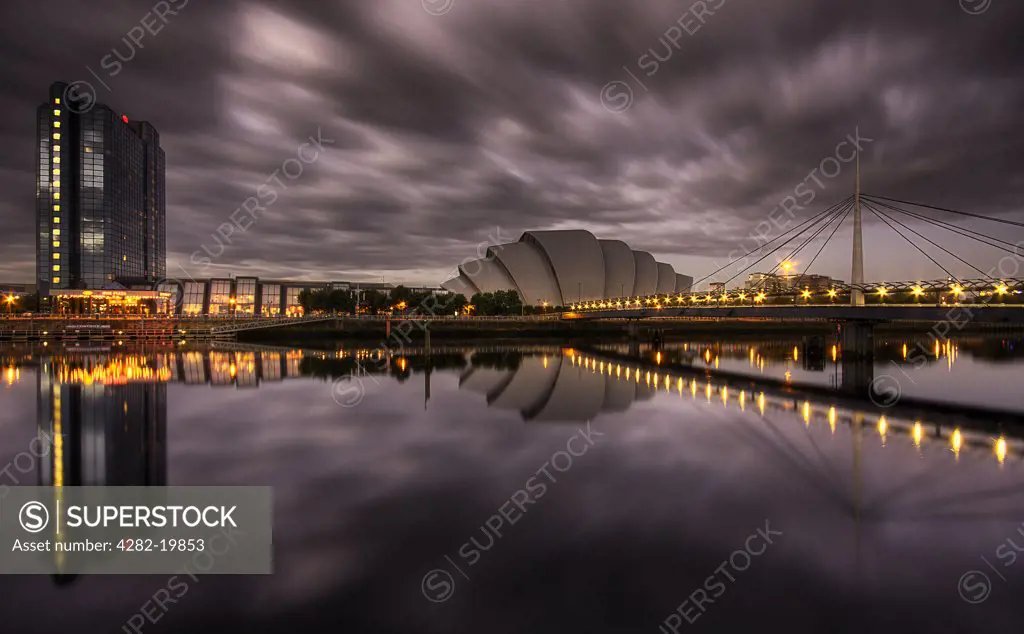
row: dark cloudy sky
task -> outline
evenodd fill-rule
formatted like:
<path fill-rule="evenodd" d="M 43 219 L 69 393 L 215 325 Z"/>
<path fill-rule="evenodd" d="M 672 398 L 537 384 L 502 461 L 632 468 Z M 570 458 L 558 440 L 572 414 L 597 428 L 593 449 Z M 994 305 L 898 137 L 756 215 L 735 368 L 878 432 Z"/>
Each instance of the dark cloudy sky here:
<path fill-rule="evenodd" d="M 319 279 L 367 279 L 435 283 L 500 227 L 502 238 L 517 239 L 522 230 L 581 227 L 626 241 L 699 278 L 741 245 L 759 223 L 855 130 L 869 139 L 862 156 L 865 191 L 1024 220 L 1024 2 L 1006 0 L 707 0 L 703 24 L 689 15 L 690 0 L 169 0 L 181 9 L 132 50 L 124 38 L 157 4 L 148 0 L 4 0 L 0 25 L 2 136 L 0 159 L 0 281 L 30 280 L 33 266 L 34 113 L 52 80 L 92 82 L 102 102 L 159 128 L 167 157 L 169 275 L 184 268 L 195 276 L 242 274 Z M 211 234 L 316 131 L 337 142 L 278 193 L 277 201 L 209 267 L 193 265 L 189 254 L 217 244 Z M 942 276 L 927 260 L 871 221 L 866 234 L 868 279 L 910 279 Z M 853 170 L 846 164 L 838 178 L 823 179 L 812 208 L 796 213 L 800 219 L 852 194 Z M 815 268 L 849 280 L 849 220 Z M 997 263 L 997 252 L 959 239 L 946 241 L 985 269 Z M 100 62 L 115 49 L 128 59 L 115 76 Z M 1018 228 L 976 225 L 1013 241 L 1024 239 Z M 945 257 L 955 274 L 971 272 Z"/>

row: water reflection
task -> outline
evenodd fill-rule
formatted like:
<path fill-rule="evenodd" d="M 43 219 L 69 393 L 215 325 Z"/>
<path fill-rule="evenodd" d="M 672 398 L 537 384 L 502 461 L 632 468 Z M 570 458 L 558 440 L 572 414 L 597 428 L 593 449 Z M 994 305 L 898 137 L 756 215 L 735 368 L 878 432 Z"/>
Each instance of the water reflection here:
<path fill-rule="evenodd" d="M 792 339 L 751 343 L 686 342 L 657 349 L 614 345 L 587 351 L 557 346 L 409 349 L 403 354 L 384 354 L 381 350 L 351 349 L 324 351 L 248 346 L 183 349 L 172 345 L 133 350 L 115 347 L 73 348 L 61 350 L 33 348 L 0 356 L 8 386 L 23 381 L 23 369 L 31 368 L 37 376 L 37 424 L 39 435 L 54 439 L 53 459 L 40 466 L 39 483 L 47 485 L 133 485 L 160 486 L 166 483 L 167 382 L 253 390 L 263 384 L 310 376 L 328 380 L 350 375 L 388 375 L 401 383 L 422 375 L 424 407 L 429 401 L 432 372 L 457 372 L 459 389 L 483 395 L 489 408 L 517 411 L 525 422 L 583 422 L 626 410 L 661 393 L 755 415 L 786 414 L 807 426 L 825 426 L 834 434 L 838 426 L 872 426 L 883 445 L 893 438 L 912 442 L 918 449 L 927 444 L 945 445 L 956 459 L 964 454 L 993 456 L 1001 463 L 1024 455 L 1021 427 L 995 425 L 989 420 L 951 413 L 940 403 L 905 417 L 901 408 L 884 409 L 830 390 L 796 389 L 791 383 L 792 364 L 799 363 L 803 370 L 821 372 L 836 347 L 823 337 L 804 337 L 795 344 Z M 1012 340 L 941 345 L 931 357 L 953 364 L 963 348 L 973 356 L 1005 361 L 1021 359 L 1024 348 Z M 762 372 L 768 365 L 787 369 L 784 383 L 764 377 L 746 382 L 720 370 L 722 359 L 741 360 Z M 911 359 L 920 342 L 881 342 L 881 358 Z"/>
<path fill-rule="evenodd" d="M 797 611 L 818 622 L 855 622 L 882 613 L 896 631 L 938 630 L 963 604 L 956 596 L 956 580 L 1014 531 L 1019 520 L 1022 444 L 1019 430 L 936 410 L 911 418 L 830 389 L 802 390 L 781 379 L 783 369 L 796 375 L 831 359 L 829 343 L 817 353 L 798 339 L 744 343 L 696 342 L 656 349 L 537 346 L 441 347 L 388 355 L 360 349 L 321 351 L 250 346 L 44 349 L 12 349 L 0 361 L 7 387 L 37 407 L 39 432 L 60 430 L 60 460 L 39 467 L 39 481 L 53 481 L 59 467 L 65 482 L 165 485 L 173 484 L 272 485 L 275 489 L 275 576 L 266 578 L 204 577 L 152 631 L 206 631 L 214 628 L 299 631 L 325 615 L 337 615 L 346 631 L 401 631 L 410 621 L 426 632 L 487 630 L 496 621 L 510 625 L 499 631 L 651 631 L 767 516 L 787 538 L 714 609 L 715 631 L 743 631 L 769 620 L 783 624 Z M 167 579 L 92 577 L 63 593 L 32 580 L 8 579 L 0 619 L 18 631 L 116 631 Z M 604 441 L 559 482 L 460 584 L 454 599 L 441 607 L 422 598 L 419 582 L 500 507 L 585 420 L 593 420 Z M 963 615 L 964 632 L 1009 621 L 1020 571 L 983 608 Z M 342 410 L 330 398 L 330 381 L 352 373 L 376 377 L 360 407 Z M 713 372 L 714 362 L 750 364 L 751 348 L 767 370 L 739 379 Z M 0 426 L 6 447 L 25 447 L 33 429 L 18 423 Z M 64 609 L 26 615 L 19 607 L 31 601 L 60 602 Z M 969 363 L 973 353 L 961 342 L 955 366 Z"/>

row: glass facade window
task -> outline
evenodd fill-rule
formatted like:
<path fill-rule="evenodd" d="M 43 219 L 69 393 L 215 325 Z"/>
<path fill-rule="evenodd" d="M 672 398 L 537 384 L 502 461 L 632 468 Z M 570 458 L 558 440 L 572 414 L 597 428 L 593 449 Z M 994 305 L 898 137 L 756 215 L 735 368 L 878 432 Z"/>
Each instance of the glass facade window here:
<path fill-rule="evenodd" d="M 184 294 L 182 302 L 182 313 L 188 315 L 201 315 L 204 311 L 204 302 L 207 284 L 204 282 L 194 282 L 190 281 L 184 283 Z"/>
<path fill-rule="evenodd" d="M 300 316 L 304 314 L 304 311 L 299 300 L 299 294 L 305 289 L 301 287 L 290 287 L 287 288 L 286 294 L 287 294 L 285 309 L 285 314 L 288 316 Z"/>
<path fill-rule="evenodd" d="M 240 277 L 236 279 L 235 298 L 236 299 L 235 310 L 236 314 L 250 316 L 255 314 L 255 306 L 257 282 L 257 278 L 244 278 Z"/>
<path fill-rule="evenodd" d="M 266 317 L 278 316 L 281 312 L 281 286 L 278 284 L 260 284 L 261 298 L 261 314 Z"/>
<path fill-rule="evenodd" d="M 232 281 L 229 279 L 215 279 L 210 281 L 210 297 L 208 314 L 212 316 L 228 316 L 232 311 Z"/>

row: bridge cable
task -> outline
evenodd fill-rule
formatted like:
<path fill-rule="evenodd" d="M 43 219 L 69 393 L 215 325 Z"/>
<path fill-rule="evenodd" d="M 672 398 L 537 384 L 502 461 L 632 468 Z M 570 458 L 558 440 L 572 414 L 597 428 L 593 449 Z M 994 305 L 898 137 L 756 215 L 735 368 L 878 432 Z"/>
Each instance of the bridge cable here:
<path fill-rule="evenodd" d="M 830 213 L 834 207 L 842 203 L 842 200 L 831 207 L 810 218 L 781 234 L 777 237 L 733 260 L 722 267 L 702 278 L 694 282 L 695 285 L 713 276 L 723 270 L 752 254 L 757 252 L 805 225 L 819 220 Z"/>
<path fill-rule="evenodd" d="M 779 269 L 783 262 L 790 261 L 804 248 L 819 235 L 838 217 L 846 210 L 847 206 L 852 206 L 852 201 L 848 200 L 842 207 L 838 209 L 826 223 L 820 227 L 798 247 L 792 251 L 769 271 L 767 275 L 774 275 Z M 757 286 L 759 287 L 769 279 L 765 276 Z"/>
<path fill-rule="evenodd" d="M 955 276 L 941 264 L 909 238 L 893 226 L 890 222 L 880 215 L 873 205 L 865 200 L 864 205 L 866 207 L 912 246 L 920 252 L 933 263 L 941 269 L 951 278 L 959 282 L 959 279 Z"/>
<path fill-rule="evenodd" d="M 829 236 L 812 259 L 804 269 L 803 273 L 801 273 L 801 277 L 805 277 L 813 264 L 820 255 L 842 225 L 851 212 L 854 205 L 850 205 L 847 209 L 839 223 L 834 228 Z"/>
<path fill-rule="evenodd" d="M 878 195 L 871 195 L 872 197 L 882 199 L 891 202 L 936 210 L 961 215 L 968 216 L 1019 227 L 1024 227 L 1024 223 L 967 212 L 959 211 L 941 207 L 905 201 Z"/>
<path fill-rule="evenodd" d="M 852 204 L 850 197 L 838 204 L 839 208 L 831 213 L 827 221 L 819 227 L 795 249 L 788 254 L 783 260 L 776 264 L 756 286 L 751 290 L 757 290 L 768 281 L 769 277 L 775 274 L 781 266 L 783 262 L 789 261 L 819 235 L 838 217 L 842 215 L 848 205 Z M 810 229 L 810 226 L 766 255 L 749 267 L 739 272 L 730 279 L 725 282 L 727 284 L 747 270 L 755 265 L 779 249 L 785 246 Z"/>
<path fill-rule="evenodd" d="M 982 277 L 991 279 L 992 278 L 979 268 L 968 262 L 954 253 L 943 247 L 917 231 L 900 221 L 886 214 L 880 210 L 876 210 L 876 212 L 886 216 L 888 218 L 931 244 L 957 260 L 973 269 L 982 275 Z"/>
<path fill-rule="evenodd" d="M 843 208 L 830 213 L 827 222 L 822 226 L 816 229 L 816 231 L 800 245 L 779 262 L 774 265 L 760 282 L 754 286 L 752 290 L 757 290 L 761 289 L 771 276 L 775 274 L 784 262 L 788 261 L 805 246 L 818 235 L 836 218 L 845 208 L 846 204 L 850 204 L 849 199 L 839 203 Z M 800 232 L 764 256 L 756 262 L 741 271 L 725 282 L 727 284 L 737 277 L 794 240 L 802 235 L 812 227 L 810 227 Z"/>
<path fill-rule="evenodd" d="M 1013 254 L 1017 253 L 1012 249 L 1008 249 L 1000 244 L 1010 247 L 1018 247 L 1014 243 L 997 238 L 965 227 L 961 227 L 949 222 L 931 218 L 884 202 L 879 200 L 868 199 L 874 203 L 887 209 L 901 213 L 935 226 L 940 227 L 957 234 L 971 239 L 986 245 Z M 863 199 L 868 197 L 862 195 Z M 987 243 L 986 239 L 992 241 Z"/>
<path fill-rule="evenodd" d="M 851 197 L 839 202 L 818 214 L 806 220 L 805 221 L 762 245 L 729 262 L 725 265 L 705 276 L 697 280 L 693 284 L 694 286 L 712 277 L 723 270 L 742 260 L 768 246 L 792 232 L 807 224 L 819 219 L 828 214 L 836 207 L 853 197 Z"/>

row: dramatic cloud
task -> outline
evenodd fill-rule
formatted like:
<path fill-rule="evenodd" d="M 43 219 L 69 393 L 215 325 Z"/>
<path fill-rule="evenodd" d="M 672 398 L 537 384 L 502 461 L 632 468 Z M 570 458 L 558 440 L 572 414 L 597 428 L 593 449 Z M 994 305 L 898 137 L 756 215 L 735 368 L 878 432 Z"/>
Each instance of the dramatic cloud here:
<path fill-rule="evenodd" d="M 698 277 L 721 265 L 801 182 L 811 184 L 816 200 L 795 216 L 802 220 L 853 193 L 852 163 L 833 178 L 807 179 L 849 134 L 866 138 L 862 162 L 865 191 L 972 211 L 1022 217 L 1024 146 L 1019 141 L 1024 103 L 1024 52 L 1019 43 L 1024 6 L 1014 0 L 931 0 L 835 2 L 739 0 L 613 2 L 601 0 L 385 0 L 369 2 L 210 2 L 179 0 L 150 4 L 103 1 L 50 3 L 7 0 L 0 49 L 4 57 L 0 156 L 1 280 L 31 280 L 33 268 L 34 113 L 52 80 L 91 82 L 100 101 L 158 127 L 167 156 L 169 275 L 251 274 L 318 279 L 379 279 L 434 284 L 497 229 L 513 240 L 525 229 L 580 227 L 625 240 Z M 868 278 L 938 277 L 942 273 L 883 225 L 867 223 Z M 214 232 L 268 181 L 277 199 L 221 252 Z M 814 268 L 849 278 L 849 221 Z M 945 242 L 985 269 L 997 261 L 996 251 L 960 239 Z M 294 172 L 301 145 L 321 133 L 325 149 L 292 180 L 280 171 Z M 148 22 L 151 31 L 133 43 L 132 29 Z M 943 261 L 956 272 L 971 273 L 947 257 Z"/>

